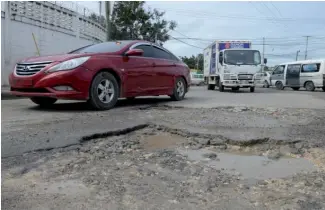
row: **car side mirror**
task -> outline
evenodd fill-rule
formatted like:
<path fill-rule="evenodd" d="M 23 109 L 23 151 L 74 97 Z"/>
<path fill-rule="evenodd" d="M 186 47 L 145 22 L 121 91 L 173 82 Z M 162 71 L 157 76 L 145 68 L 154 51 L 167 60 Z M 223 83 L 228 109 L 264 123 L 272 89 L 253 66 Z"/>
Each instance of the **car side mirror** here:
<path fill-rule="evenodd" d="M 264 64 L 267 64 L 267 58 L 264 58 Z"/>
<path fill-rule="evenodd" d="M 142 56 L 144 52 L 143 50 L 139 49 L 132 49 L 128 50 L 125 54 L 125 56 Z"/>

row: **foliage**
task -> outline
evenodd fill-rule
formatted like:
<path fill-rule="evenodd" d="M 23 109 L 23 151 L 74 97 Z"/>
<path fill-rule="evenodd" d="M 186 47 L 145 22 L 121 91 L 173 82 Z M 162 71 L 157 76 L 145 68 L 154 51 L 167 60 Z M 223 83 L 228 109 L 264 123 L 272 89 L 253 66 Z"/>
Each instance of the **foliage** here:
<path fill-rule="evenodd" d="M 181 58 L 184 63 L 187 64 L 190 69 L 199 69 L 197 70 L 203 71 L 203 64 L 204 66 L 203 62 L 204 62 L 203 58 L 203 54 L 199 54 L 196 56 L 192 55 L 191 57 L 185 57 L 187 56 L 181 57 Z"/>
<path fill-rule="evenodd" d="M 111 22 L 111 36 L 110 36 L 112 40 L 145 40 L 155 42 L 156 39 L 162 43 L 166 42 L 169 38 L 168 33 L 169 31 L 174 29 L 177 25 L 175 21 L 168 21 L 162 18 L 165 13 L 161 12 L 156 9 L 152 10 L 145 10 L 144 7 L 145 2 L 141 1 L 115 1 Z"/>

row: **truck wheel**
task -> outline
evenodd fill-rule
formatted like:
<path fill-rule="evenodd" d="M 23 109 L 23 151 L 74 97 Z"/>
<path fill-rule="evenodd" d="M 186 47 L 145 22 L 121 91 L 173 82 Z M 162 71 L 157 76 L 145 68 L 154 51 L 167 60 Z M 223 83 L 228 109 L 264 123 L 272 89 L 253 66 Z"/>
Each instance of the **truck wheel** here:
<path fill-rule="evenodd" d="M 305 87 L 307 91 L 314 91 L 315 89 L 314 83 L 310 81 L 308 81 L 307 83 L 306 81 Z"/>
<path fill-rule="evenodd" d="M 56 98 L 42 97 L 34 97 L 30 98 L 32 102 L 35 102 L 33 103 L 37 104 L 42 107 L 47 107 L 55 103 L 57 100 Z"/>
<path fill-rule="evenodd" d="M 254 92 L 255 91 L 255 87 L 250 87 L 250 92 Z"/>
<path fill-rule="evenodd" d="M 211 84 L 208 84 L 207 89 L 210 90 L 215 90 L 215 85 Z"/>
<path fill-rule="evenodd" d="M 222 82 L 219 82 L 219 90 L 220 92 L 224 92 L 224 85 L 222 85 Z"/>

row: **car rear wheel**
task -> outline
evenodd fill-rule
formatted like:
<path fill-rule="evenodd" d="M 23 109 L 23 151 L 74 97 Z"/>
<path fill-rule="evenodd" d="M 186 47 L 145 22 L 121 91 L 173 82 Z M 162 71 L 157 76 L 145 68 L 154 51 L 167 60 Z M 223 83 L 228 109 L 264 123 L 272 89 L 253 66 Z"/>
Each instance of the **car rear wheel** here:
<path fill-rule="evenodd" d="M 100 72 L 102 73 L 97 74 L 93 80 L 90 89 L 89 98 L 88 102 L 94 109 L 101 110 L 107 110 L 113 108 L 116 104 L 118 100 L 119 96 L 119 87 L 117 82 L 115 78 L 111 73 L 105 72 Z"/>
<path fill-rule="evenodd" d="M 314 83 L 310 81 L 308 81 L 305 85 L 306 90 L 309 91 L 314 91 L 315 89 Z"/>
<path fill-rule="evenodd" d="M 177 78 L 175 84 L 173 92 L 173 95 L 170 95 L 171 99 L 175 101 L 179 101 L 184 99 L 186 92 L 186 84 L 183 78 Z"/>
<path fill-rule="evenodd" d="M 208 84 L 207 89 L 210 90 L 214 90 L 215 89 L 215 85 L 211 84 Z"/>
<path fill-rule="evenodd" d="M 58 100 L 54 98 L 44 97 L 33 97 L 31 98 L 30 98 L 32 102 L 34 102 L 36 104 L 40 105 L 41 107 L 45 107 L 49 106 L 53 104 Z"/>

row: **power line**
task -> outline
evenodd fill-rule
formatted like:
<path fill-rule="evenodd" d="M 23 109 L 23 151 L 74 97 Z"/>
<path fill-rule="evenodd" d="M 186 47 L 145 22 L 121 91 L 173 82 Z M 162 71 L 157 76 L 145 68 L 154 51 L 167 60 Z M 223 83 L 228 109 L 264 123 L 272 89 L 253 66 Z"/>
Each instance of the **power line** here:
<path fill-rule="evenodd" d="M 194 48 L 204 49 L 204 48 L 190 44 L 181 40 L 170 35 L 169 35 L 172 39 L 176 40 L 189 46 L 196 47 Z"/>

